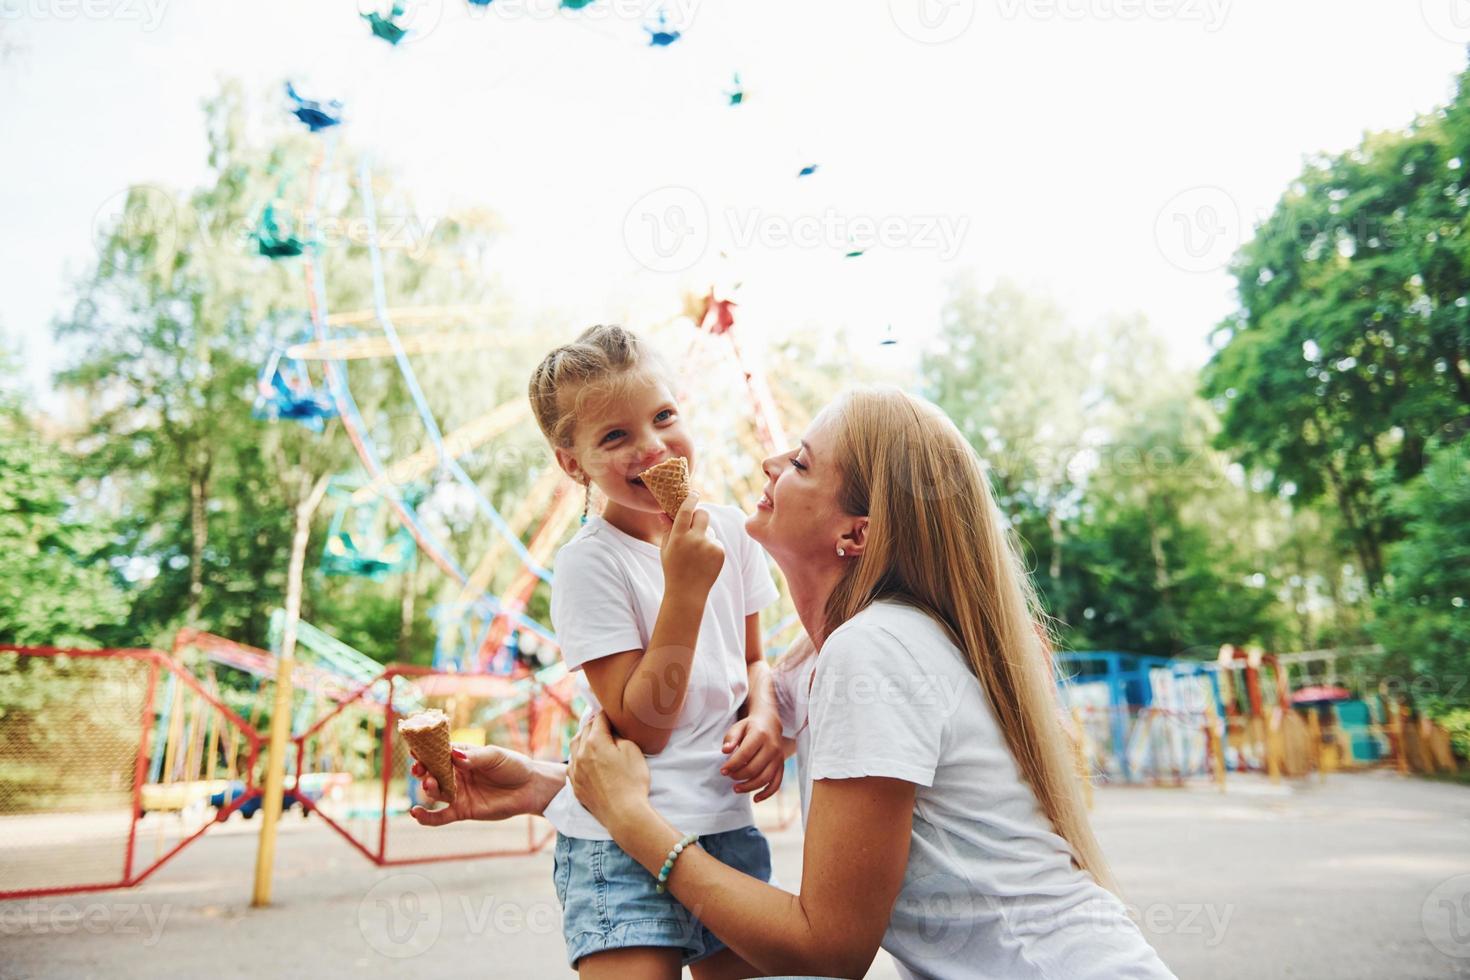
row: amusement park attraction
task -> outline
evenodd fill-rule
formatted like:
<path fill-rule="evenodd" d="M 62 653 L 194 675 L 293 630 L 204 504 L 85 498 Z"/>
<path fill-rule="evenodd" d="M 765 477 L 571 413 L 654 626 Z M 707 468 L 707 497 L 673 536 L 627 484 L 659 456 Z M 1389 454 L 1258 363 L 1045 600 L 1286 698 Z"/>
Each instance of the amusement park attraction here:
<path fill-rule="evenodd" d="M 382 580 L 409 572 L 424 558 L 445 579 L 450 597 L 430 612 L 439 629 L 431 667 L 385 666 L 282 609 L 272 618 L 269 651 L 196 630 L 181 630 L 169 652 L 4 649 L 54 666 L 112 726 L 109 753 L 71 758 L 65 768 L 79 785 L 106 786 L 87 806 L 111 805 L 106 820 L 87 816 L 91 834 L 116 843 L 116 852 L 91 850 L 92 860 L 33 867 L 28 874 L 6 877 L 5 898 L 136 885 L 216 824 L 261 815 L 263 849 L 284 811 L 319 818 L 366 858 L 380 866 L 534 852 L 551 838 L 550 828 L 530 817 L 473 833 L 425 830 L 405 815 L 420 791 L 394 720 L 431 706 L 447 713 L 456 743 L 505 745 L 539 758 L 564 759 L 581 708 L 549 627 L 529 613 L 535 589 L 551 578 L 551 556 L 579 525 L 583 496 L 548 459 L 520 497 L 493 501 L 458 462 L 518 426 L 533 427 L 525 398 L 489 407 L 477 419 L 445 432 L 415 375 L 412 352 L 494 344 L 494 334 L 466 329 L 474 310 L 387 308 L 341 314 L 324 311 L 320 278 L 309 308 L 315 336 L 274 350 L 261 372 L 254 413 L 266 424 L 297 424 L 326 433 L 325 418 L 338 418 L 362 468 L 331 479 L 321 500 L 331 514 L 319 547 L 318 574 Z M 705 461 L 696 481 L 714 499 L 747 500 L 759 494 L 751 473 L 786 438 L 781 410 L 739 341 L 733 303 L 710 292 L 679 299 L 669 320 L 649 332 L 666 343 L 680 341 L 683 392 Z M 372 358 L 391 359 L 420 406 L 426 446 L 395 459 L 384 452 L 352 394 L 353 366 Z M 434 482 L 451 481 L 473 494 L 477 514 L 493 533 L 485 553 L 473 564 L 461 561 L 436 530 L 426 502 Z M 252 679 L 256 690 L 246 710 L 226 704 L 217 672 L 227 669 Z M 70 815 L 49 814 L 45 842 L 60 846 L 79 835 Z M 766 634 L 773 656 L 796 622 L 785 615 Z M 269 878 L 257 875 L 257 904 L 269 899 Z M 779 819 L 790 821 L 796 809 L 782 797 Z M 315 248 L 309 246 L 301 257 L 311 269 Z M 442 334 L 427 324 L 454 321 Z"/>
<path fill-rule="evenodd" d="M 1262 772 L 1273 780 L 1358 768 L 1392 766 L 1403 772 L 1456 771 L 1448 732 L 1425 719 L 1410 719 L 1408 709 L 1373 679 L 1368 666 L 1381 649 L 1366 648 L 1278 654 L 1226 644 L 1213 661 L 1152 656 L 1111 651 L 1071 652 L 1056 655 L 1061 701 L 1072 718 L 1080 769 L 1089 781 L 1181 786 L 1192 780 L 1213 780 L 1224 792 L 1228 773 Z"/>
<path fill-rule="evenodd" d="M 49 745 L 43 763 L 62 768 L 78 789 L 6 799 L 6 812 L 28 812 L 23 842 L 68 855 L 62 860 L 2 862 L 8 870 L 0 899 L 135 886 L 218 823 L 261 818 L 254 903 L 269 903 L 276 828 L 285 811 L 321 820 L 370 861 L 386 865 L 535 851 L 550 838 L 548 827 L 530 817 L 473 833 L 424 831 L 406 815 L 419 793 L 395 719 L 429 707 L 445 711 L 457 743 L 506 745 L 540 758 L 563 758 L 581 708 L 549 625 L 536 617 L 536 593 L 552 580 L 551 558 L 579 525 L 583 496 L 544 453 L 514 493 L 494 493 L 465 461 L 505 440 L 538 441 L 525 396 L 486 405 L 463 422 L 465 393 L 435 391 L 419 377 L 418 359 L 434 355 L 503 357 L 504 343 L 483 306 L 395 306 L 386 284 L 373 175 L 366 159 L 354 177 L 334 187 L 330 165 L 345 106 L 286 85 L 286 110 L 316 141 L 313 157 L 282 169 L 306 173 L 305 217 L 293 227 L 282 207 L 289 176 L 258 206 L 248 247 L 256 260 L 300 278 L 302 321 L 275 342 L 261 367 L 251 412 L 262 425 L 298 425 L 320 438 L 348 437 L 358 465 L 327 480 L 312 503 L 329 515 L 315 574 L 385 581 L 426 566 L 442 583 L 431 666 L 382 665 L 299 617 L 299 602 L 275 613 L 267 651 L 194 629 L 181 629 L 169 651 L 0 647 L 77 696 L 42 708 L 87 735 L 88 750 Z M 703 464 L 694 481 L 709 500 L 754 500 L 759 462 L 787 442 L 785 420 L 801 420 L 807 408 L 774 395 L 739 323 L 737 286 L 714 285 L 686 295 L 672 294 L 663 321 L 634 325 L 675 356 Z M 369 309 L 329 310 L 327 242 L 317 229 L 327 195 L 358 197 L 373 291 Z M 387 367 L 408 397 L 420 435 L 411 450 L 386 430 L 358 389 L 359 377 L 383 378 Z M 393 15 L 374 14 L 368 23 L 373 41 L 395 46 L 405 33 Z M 794 616 L 774 616 L 765 640 L 773 656 L 793 631 Z M 646 31 L 648 47 L 668 47 L 681 35 L 661 20 Z M 220 682 L 225 671 L 252 684 L 247 705 Z M 465 555 L 465 541 L 488 542 L 479 554 Z M 783 796 L 782 821 L 795 815 Z"/>
<path fill-rule="evenodd" d="M 418 572 L 434 576 L 439 600 L 430 611 L 436 634 L 430 666 L 385 665 L 332 636 L 331 623 L 308 623 L 291 600 L 273 616 L 268 650 L 195 629 L 180 630 L 169 649 L 83 650 L 0 646 L 0 660 L 48 677 L 49 701 L 26 709 L 49 726 L 8 721 L 20 735 L 0 747 L 22 779 L 0 785 L 10 840 L 0 840 L 0 900 L 135 886 L 219 824 L 260 819 L 253 901 L 270 903 L 276 829 L 286 813 L 320 821 L 378 867 L 533 852 L 552 836 L 545 823 L 530 817 L 489 827 L 424 829 L 405 815 L 419 795 L 396 719 L 430 707 L 444 711 L 456 743 L 505 745 L 539 758 L 562 759 L 581 709 L 550 626 L 540 617 L 556 550 L 577 529 L 584 499 L 546 454 L 520 466 L 505 490 L 484 477 L 483 460 L 502 445 L 539 443 L 525 396 L 475 405 L 473 392 L 439 390 L 425 379 L 425 358 L 510 357 L 491 308 L 475 305 L 400 305 L 388 288 L 371 158 L 345 178 L 330 166 L 352 108 L 325 94 L 287 82 L 281 111 L 307 132 L 313 152 L 268 174 L 275 186 L 254 204 L 244 257 L 301 285 L 300 315 L 272 338 L 249 407 L 261 426 L 297 426 L 318 439 L 347 438 L 356 464 L 324 481 L 311 507 L 324 507 L 325 532 L 311 539 L 317 574 L 383 582 Z M 1071 721 L 1084 781 L 1173 785 L 1211 779 L 1224 789 L 1231 773 L 1262 772 L 1276 779 L 1371 764 L 1428 772 L 1453 763 L 1444 730 L 1413 720 L 1387 692 L 1345 680 L 1337 669 L 1364 651 L 1275 654 L 1227 645 L 1209 662 L 1105 651 L 1057 654 L 1060 702 Z M 831 390 L 806 364 L 784 361 L 779 370 L 798 384 L 773 389 L 740 303 L 738 278 L 727 270 L 690 290 L 671 289 L 663 315 L 632 325 L 672 356 L 703 468 L 693 476 L 706 499 L 749 502 L 760 496 L 759 465 L 809 413 L 789 392 Z M 346 198 L 361 210 L 372 303 L 363 309 L 329 309 L 329 269 L 353 259 L 321 233 L 322 215 Z M 361 15 L 361 42 L 398 58 L 411 27 L 398 6 Z M 685 31 L 656 10 L 629 44 L 650 58 L 681 42 Z M 797 631 L 789 603 L 767 623 L 766 652 L 775 656 Z M 374 402 L 384 377 L 406 396 L 410 417 L 385 418 Z M 738 72 L 730 90 L 710 92 L 712 111 L 739 112 L 749 99 Z M 805 161 L 789 175 L 806 187 L 825 179 L 826 165 Z M 305 203 L 301 220 L 292 221 L 283 202 L 288 192 Z M 855 246 L 833 255 L 834 261 L 872 262 Z M 245 700 L 220 679 L 248 678 Z M 796 813 L 783 791 L 778 820 Z M 590 0 L 561 0 L 574 13 Z"/>

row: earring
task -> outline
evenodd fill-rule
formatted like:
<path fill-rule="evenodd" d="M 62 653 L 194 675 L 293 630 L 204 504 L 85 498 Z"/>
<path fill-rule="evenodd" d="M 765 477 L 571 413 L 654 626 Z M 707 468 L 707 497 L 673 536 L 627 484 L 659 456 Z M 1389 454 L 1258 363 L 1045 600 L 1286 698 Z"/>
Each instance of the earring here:
<path fill-rule="evenodd" d="M 839 547 L 837 550 L 837 555 L 840 557 L 845 557 L 845 549 Z"/>
<path fill-rule="evenodd" d="M 590 480 L 584 483 L 585 493 L 583 513 L 581 519 L 582 525 L 587 522 L 590 509 Z"/>

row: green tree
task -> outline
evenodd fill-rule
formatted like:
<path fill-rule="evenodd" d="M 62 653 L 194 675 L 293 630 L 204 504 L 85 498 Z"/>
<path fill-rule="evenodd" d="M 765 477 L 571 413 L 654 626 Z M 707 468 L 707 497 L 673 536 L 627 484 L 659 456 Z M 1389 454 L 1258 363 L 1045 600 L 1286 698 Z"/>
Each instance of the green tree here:
<path fill-rule="evenodd" d="M 1194 394 L 1195 376 L 1170 366 L 1162 340 L 1140 317 L 1116 317 L 1092 330 L 1077 328 L 1052 301 L 1005 282 L 985 293 L 961 284 L 946 309 L 940 343 L 923 364 L 927 389 L 987 461 L 1000 505 L 1021 537 L 1048 610 L 1060 622 L 1064 644 L 1172 654 L 1200 646 L 1273 639 L 1280 633 L 1278 583 L 1264 576 L 1261 525 L 1281 521 L 1257 489 L 1229 476 L 1227 460 L 1208 445 L 1216 424 L 1209 408 Z"/>
<path fill-rule="evenodd" d="M 1267 549 L 1259 547 L 1259 530 L 1280 517 L 1270 513 L 1260 494 L 1232 479 L 1225 460 L 1209 446 L 1213 415 L 1193 393 L 1191 376 L 1160 373 L 1150 386 L 1136 388 L 1129 402 L 1138 413 L 1103 442 L 1070 534 L 1073 553 L 1065 603 L 1055 613 L 1072 627 L 1071 644 L 1170 655 L 1186 651 L 1213 653 L 1223 642 L 1273 644 L 1280 637 L 1278 582 L 1266 573 Z"/>
<path fill-rule="evenodd" d="M 79 285 L 76 305 L 56 326 L 58 340 L 77 355 L 57 379 L 61 386 L 84 395 L 90 415 L 86 434 L 97 473 L 111 474 L 127 487 L 120 555 L 144 568 L 128 628 L 136 637 L 158 642 L 171 626 L 226 620 L 239 591 L 225 548 L 211 546 L 211 531 L 223 523 L 225 500 L 240 499 L 220 484 L 226 468 L 237 476 L 260 462 L 249 458 L 257 434 L 247 400 L 259 362 L 259 335 L 283 318 L 285 280 L 279 272 L 253 264 L 242 231 L 251 199 L 259 197 L 263 177 L 240 162 L 223 159 L 220 144 L 237 129 L 239 90 L 230 85 L 207 109 L 215 185 L 184 198 L 155 187 L 130 187 L 119 218 L 102 232 L 96 266 Z M 251 543 L 268 556 L 282 546 L 281 530 L 256 524 L 269 540 Z M 243 499 L 280 512 L 279 499 Z"/>
<path fill-rule="evenodd" d="M 102 555 L 112 533 L 105 516 L 87 503 L 79 460 L 56 440 L 46 437 L 24 414 L 18 396 L 0 388 L 0 513 L 0 641 L 19 644 L 94 647 L 98 631 L 123 620 L 128 612 L 125 597 Z M 17 368 L 8 354 L 0 351 L 0 377 L 14 376 Z"/>
<path fill-rule="evenodd" d="M 1404 132 L 1373 135 L 1351 152 L 1311 160 L 1233 264 L 1241 306 L 1216 332 L 1217 353 L 1206 371 L 1203 390 L 1215 401 L 1224 421 L 1220 442 L 1249 467 L 1268 473 L 1274 486 L 1305 504 L 1325 497 L 1337 508 L 1340 528 L 1372 588 L 1384 580 L 1384 549 L 1403 532 L 1386 490 L 1416 476 L 1423 467 L 1425 442 L 1445 424 L 1470 412 L 1470 191 L 1464 180 L 1470 159 L 1470 75 L 1467 71 L 1451 106 L 1417 120 Z"/>
<path fill-rule="evenodd" d="M 943 407 L 986 462 L 1000 506 L 1046 570 L 1043 586 L 1053 593 L 1064 586 L 1064 546 L 1066 518 L 1075 511 L 1081 494 L 1074 475 L 1079 454 L 1085 452 L 1094 423 L 1089 417 L 1101 397 L 1092 360 L 1094 348 L 1054 302 L 1004 280 L 984 293 L 968 283 L 957 283 L 945 305 L 939 342 L 924 356 L 921 368 L 928 396 Z"/>
<path fill-rule="evenodd" d="M 341 585 L 307 573 L 305 552 L 330 515 L 307 507 L 327 476 L 356 469 L 356 457 L 337 421 L 317 435 L 292 422 L 263 423 L 250 415 L 256 375 L 272 346 L 302 339 L 309 326 L 307 258 L 272 261 L 257 254 L 252 234 L 268 201 L 287 232 L 306 240 L 314 190 L 324 199 L 317 226 L 327 311 L 362 310 L 374 305 L 369 250 L 365 241 L 358 155 L 343 145 L 317 166 L 321 143 L 280 121 L 266 146 L 246 139 L 252 106 L 238 85 L 228 84 L 204 107 L 211 179 L 186 196 L 134 187 L 119 218 L 103 230 L 97 265 L 79 285 L 77 303 L 56 329 L 75 357 L 58 381 L 83 397 L 90 413 L 86 435 L 97 470 L 117 481 L 124 503 L 116 559 L 140 569 L 125 635 L 164 644 L 178 625 L 193 623 L 260 646 L 266 642 L 269 612 L 286 598 L 294 556 L 303 611 L 311 617 L 314 595 L 328 599 Z M 485 212 L 460 212 L 430 224 L 390 175 L 374 175 L 385 288 L 393 305 L 461 305 L 482 302 L 493 284 L 483 271 L 483 253 L 495 223 Z M 415 363 L 446 432 L 473 414 L 486 392 L 523 397 L 524 374 L 513 365 L 449 354 L 420 357 Z M 395 365 L 382 358 L 350 361 L 352 389 L 378 444 L 401 456 L 428 441 Z M 421 636 L 423 611 L 415 592 L 440 587 L 441 579 L 425 576 L 407 583 L 352 586 L 360 596 L 378 590 L 403 612 L 398 638 Z M 493 454 L 465 466 L 493 495 L 511 493 L 527 479 L 523 470 L 498 466 Z M 363 611 L 376 626 L 378 603 L 364 600 Z M 352 609 L 327 600 L 330 613 L 352 617 Z M 422 478 L 434 485 L 448 477 L 432 471 Z M 493 323 L 511 319 L 503 304 Z M 377 332 L 368 318 L 363 335 Z"/>
<path fill-rule="evenodd" d="M 1387 676 L 1428 681 L 1404 685 L 1421 699 L 1419 707 L 1437 714 L 1455 708 L 1470 708 L 1470 574 L 1470 442 L 1462 440 L 1431 444 L 1430 461 L 1422 474 L 1393 493 L 1392 509 L 1406 530 L 1404 539 L 1389 548 L 1389 587 L 1379 601 L 1374 631 L 1385 650 L 1384 671 Z"/>

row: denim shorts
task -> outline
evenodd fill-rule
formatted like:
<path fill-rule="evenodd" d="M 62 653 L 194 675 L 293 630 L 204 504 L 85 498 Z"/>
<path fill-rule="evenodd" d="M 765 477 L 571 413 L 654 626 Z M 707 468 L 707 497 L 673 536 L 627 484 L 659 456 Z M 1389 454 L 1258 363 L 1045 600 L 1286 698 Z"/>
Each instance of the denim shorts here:
<path fill-rule="evenodd" d="M 726 945 L 668 893 L 655 892 L 656 879 L 612 841 L 577 839 L 558 834 L 554 855 L 554 885 L 564 913 L 564 931 L 569 965 L 575 968 L 580 957 L 608 950 L 635 947 L 680 947 L 684 966 L 723 950 Z M 771 878 L 770 848 L 763 834 L 753 826 L 700 837 L 697 846 L 729 866 L 766 882 Z"/>

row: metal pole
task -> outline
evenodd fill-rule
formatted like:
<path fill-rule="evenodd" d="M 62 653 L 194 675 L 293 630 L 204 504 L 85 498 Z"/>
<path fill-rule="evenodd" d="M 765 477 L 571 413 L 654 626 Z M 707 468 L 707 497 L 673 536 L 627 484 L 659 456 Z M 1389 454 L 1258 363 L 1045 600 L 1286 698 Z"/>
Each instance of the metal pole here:
<path fill-rule="evenodd" d="M 295 649 L 301 601 L 305 555 L 312 517 L 325 494 L 328 484 L 327 477 L 318 479 L 306 498 L 298 505 L 292 555 L 288 575 L 285 621 L 276 668 L 274 704 L 271 721 L 265 785 L 262 794 L 262 820 L 255 872 L 252 906 L 267 907 L 270 902 L 277 829 L 282 807 L 286 744 L 290 733 Z"/>

